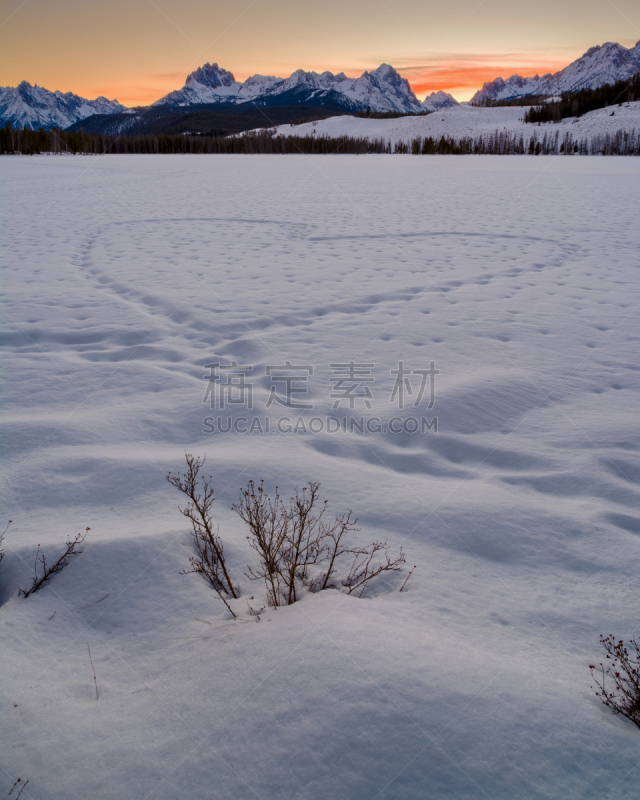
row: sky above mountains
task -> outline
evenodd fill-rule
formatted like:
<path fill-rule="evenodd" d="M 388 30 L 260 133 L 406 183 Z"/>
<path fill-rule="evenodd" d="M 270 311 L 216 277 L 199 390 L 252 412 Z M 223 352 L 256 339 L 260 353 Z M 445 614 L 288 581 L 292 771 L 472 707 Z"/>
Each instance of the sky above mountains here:
<path fill-rule="evenodd" d="M 342 71 L 353 77 L 386 61 L 396 67 L 421 99 L 429 92 L 444 89 L 460 100 L 469 99 L 484 81 L 517 73 L 526 76 L 561 69 L 591 46 L 612 40 L 631 47 L 640 37 L 640 5 L 634 0 L 479 0 L 325 0 L 321 3 L 297 0 L 135 0 L 2 0 L 0 15 L 0 85 L 15 86 L 22 80 L 92 98 L 102 94 L 128 105 L 147 104 L 182 86 L 188 73 L 207 61 L 215 61 L 242 80 L 256 73 L 287 76 L 296 69 Z"/>

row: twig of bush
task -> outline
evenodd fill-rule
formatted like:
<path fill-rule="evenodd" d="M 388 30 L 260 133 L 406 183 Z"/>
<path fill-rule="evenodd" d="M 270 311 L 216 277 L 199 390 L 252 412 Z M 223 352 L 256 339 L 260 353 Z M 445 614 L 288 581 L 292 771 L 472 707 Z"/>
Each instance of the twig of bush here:
<path fill-rule="evenodd" d="M 273 500 L 263 491 L 263 482 L 256 488 L 253 481 L 249 481 L 247 489 L 241 490 L 240 502 L 233 507 L 252 532 L 252 536 L 247 538 L 251 547 L 258 553 L 260 560 L 258 567 L 247 566 L 247 575 L 251 580 L 264 579 L 269 606 L 280 606 L 284 576 L 283 553 L 288 534 L 287 526 L 288 520 L 282 512 L 282 503 L 277 486 Z"/>
<path fill-rule="evenodd" d="M 400 587 L 399 592 L 402 592 L 406 586 L 408 582 L 416 568 L 415 564 L 410 571 L 408 573 L 403 583 Z"/>
<path fill-rule="evenodd" d="M 19 594 L 21 594 L 26 598 L 42 587 L 51 577 L 51 576 L 60 572 L 70 563 L 71 558 L 84 552 L 76 548 L 83 543 L 90 528 L 88 526 L 84 532 L 77 534 L 74 539 L 69 538 L 66 543 L 66 547 L 65 551 L 56 562 L 48 566 L 46 557 L 41 551 L 41 545 L 38 544 L 34 565 L 34 575 L 31 587 L 27 590 L 19 589 Z"/>
<path fill-rule="evenodd" d="M 612 634 L 605 637 L 601 635 L 600 640 L 607 654 L 605 660 L 608 664 L 600 662 L 598 666 L 594 665 L 589 666 L 593 678 L 597 688 L 596 695 L 610 709 L 616 714 L 621 714 L 640 728 L 640 645 L 634 638 L 630 639 L 628 648 L 623 640 L 616 640 Z"/>

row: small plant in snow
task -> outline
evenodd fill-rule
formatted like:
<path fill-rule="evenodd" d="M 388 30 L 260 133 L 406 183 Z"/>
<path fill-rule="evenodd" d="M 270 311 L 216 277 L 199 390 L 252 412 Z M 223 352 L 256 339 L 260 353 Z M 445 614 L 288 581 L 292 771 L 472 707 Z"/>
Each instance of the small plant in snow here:
<path fill-rule="evenodd" d="M 213 487 L 211 486 L 212 476 L 206 478 L 200 476 L 200 471 L 205 462 L 205 458 L 199 458 L 187 453 L 186 457 L 187 471 L 180 476 L 169 473 L 166 477 L 167 481 L 185 495 L 189 500 L 187 507 L 178 509 L 190 521 L 192 528 L 191 535 L 197 554 L 190 557 L 191 569 L 183 571 L 182 574 L 198 573 L 204 576 L 209 582 L 228 608 L 227 597 L 235 598 L 239 597 L 239 587 L 234 587 L 227 568 L 223 545 L 219 535 L 218 527 L 214 526 L 211 515 L 211 509 L 215 500 Z"/>
<path fill-rule="evenodd" d="M 340 582 L 349 594 L 356 593 L 360 596 L 372 580 L 384 572 L 401 570 L 406 560 L 401 549 L 398 558 L 389 558 L 387 543 L 375 542 L 364 549 L 345 542 L 345 534 L 359 530 L 351 511 L 332 520 L 324 519 L 328 501 L 319 501 L 319 482 L 311 482 L 301 490 L 296 489 L 288 503 L 283 502 L 277 488 L 273 499 L 264 492 L 263 481 L 257 488 L 251 480 L 246 489 L 241 490 L 240 500 L 233 508 L 250 528 L 252 536 L 247 537 L 251 547 L 258 553 L 260 559 L 258 567 L 248 567 L 247 576 L 253 580 L 261 579 L 265 582 L 268 605 L 275 607 L 295 603 L 304 589 L 314 592 L 336 587 L 336 571 L 342 556 L 353 557 L 351 568 L 345 579 Z"/>
<path fill-rule="evenodd" d="M 247 538 L 252 548 L 258 553 L 260 559 L 258 567 L 248 567 L 247 575 L 251 580 L 261 579 L 265 581 L 268 602 L 270 606 L 290 605 L 298 600 L 301 587 L 307 587 L 312 591 L 321 591 L 333 585 L 337 559 L 345 554 L 361 555 L 366 552 L 343 544 L 344 533 L 357 530 L 350 509 L 346 514 L 331 521 L 323 520 L 328 502 L 319 500 L 319 483 L 311 482 L 285 504 L 276 489 L 273 499 L 265 493 L 262 481 L 257 488 L 251 480 L 247 488 L 242 490 L 240 500 L 233 508 L 248 526 L 252 535 Z M 310 578 L 310 569 L 317 573 Z"/>
<path fill-rule="evenodd" d="M 612 635 L 605 637 L 600 635 L 600 640 L 607 654 L 606 659 L 608 664 L 601 662 L 598 666 L 590 665 L 591 674 L 597 687 L 596 696 L 600 698 L 604 704 L 616 714 L 621 714 L 631 721 L 640 728 L 640 646 L 636 640 L 630 639 L 628 648 L 623 640 L 617 640 Z"/>
<path fill-rule="evenodd" d="M 83 533 L 78 533 L 74 539 L 68 539 L 66 543 L 66 550 L 58 560 L 52 564 L 48 566 L 46 556 L 40 550 L 40 544 L 38 544 L 34 566 L 34 575 L 31 587 L 27 590 L 19 589 L 19 594 L 21 594 L 26 598 L 42 587 L 46 581 L 48 581 L 52 575 L 61 572 L 64 567 L 68 566 L 72 557 L 81 554 L 83 550 L 77 550 L 78 546 L 83 543 L 90 528 L 88 526 Z"/>

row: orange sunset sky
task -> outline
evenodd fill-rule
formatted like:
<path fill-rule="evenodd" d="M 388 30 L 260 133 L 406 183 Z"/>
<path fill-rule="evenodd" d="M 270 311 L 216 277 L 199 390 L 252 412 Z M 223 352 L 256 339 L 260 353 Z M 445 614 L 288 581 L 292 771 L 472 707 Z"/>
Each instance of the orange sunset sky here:
<path fill-rule="evenodd" d="M 0 7 L 0 86 L 16 86 L 22 79 L 54 90 L 71 91 L 91 99 L 101 94 L 129 105 L 147 104 L 182 85 L 188 73 L 205 62 L 216 62 L 242 80 L 256 73 L 286 76 L 296 69 L 343 71 L 353 77 L 386 61 L 398 69 L 421 99 L 429 92 L 444 89 L 460 100 L 468 100 L 484 81 L 516 72 L 524 76 L 559 70 L 594 45 L 614 40 L 631 47 L 640 37 L 640 2 L 632 0 L 551 0 L 483 0 L 326 0 L 310 2 L 303 0 L 115 0 L 2 0 Z"/>

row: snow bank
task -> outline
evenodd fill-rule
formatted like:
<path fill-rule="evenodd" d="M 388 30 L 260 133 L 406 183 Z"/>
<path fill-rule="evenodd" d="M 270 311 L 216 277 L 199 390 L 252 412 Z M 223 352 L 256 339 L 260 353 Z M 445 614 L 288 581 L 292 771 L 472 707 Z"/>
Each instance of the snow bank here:
<path fill-rule="evenodd" d="M 619 107 L 600 109 L 588 113 L 579 118 L 567 118 L 558 123 L 536 126 L 522 122 L 527 107 L 477 107 L 463 104 L 422 116 L 412 116 L 393 119 L 375 119 L 340 116 L 294 126 L 288 125 L 279 126 L 274 129 L 277 135 L 290 136 L 366 137 L 372 140 L 381 139 L 386 141 L 407 143 L 419 136 L 438 138 L 445 136 L 457 139 L 501 132 L 507 132 L 529 137 L 535 133 L 540 137 L 544 130 L 554 134 L 558 131 L 561 137 L 569 130 L 573 138 L 640 129 L 640 102 L 632 102 Z"/>

